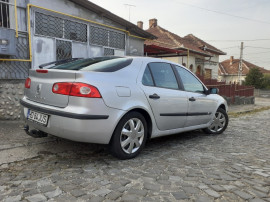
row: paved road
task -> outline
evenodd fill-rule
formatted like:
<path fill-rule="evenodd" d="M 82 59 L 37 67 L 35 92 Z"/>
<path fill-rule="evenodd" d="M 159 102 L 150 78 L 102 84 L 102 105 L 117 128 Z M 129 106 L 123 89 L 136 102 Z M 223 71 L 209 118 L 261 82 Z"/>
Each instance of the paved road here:
<path fill-rule="evenodd" d="M 106 147 L 92 144 L 84 144 L 51 138 L 39 139 L 32 139 L 19 132 L 15 123 L 0 123 L 0 138 L 17 138 L 13 146 L 0 143 L 0 154 L 10 151 L 10 158 L 2 158 L 0 162 L 0 201 L 70 201 L 176 201 L 180 200 L 187 201 L 263 201 L 270 201 L 270 134 L 269 130 L 270 110 L 255 114 L 231 119 L 228 129 L 224 134 L 215 136 L 211 135 L 206 135 L 198 131 L 155 139 L 148 143 L 145 149 L 136 159 L 125 161 L 120 161 L 114 158 L 107 153 Z M 22 158 L 23 154 L 27 157 Z"/>

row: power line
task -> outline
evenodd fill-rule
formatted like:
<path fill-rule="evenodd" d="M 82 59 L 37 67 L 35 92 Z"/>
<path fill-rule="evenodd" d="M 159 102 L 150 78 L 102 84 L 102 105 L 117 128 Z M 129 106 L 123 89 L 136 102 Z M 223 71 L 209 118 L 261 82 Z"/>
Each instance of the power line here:
<path fill-rule="evenodd" d="M 215 42 L 234 42 L 249 41 L 270 41 L 270 39 L 250 39 L 242 40 L 239 39 L 235 40 L 206 40 L 204 41 Z"/>
<path fill-rule="evenodd" d="M 206 10 L 207 11 L 216 13 L 229 16 L 237 18 L 239 18 L 251 21 L 262 23 L 266 24 L 270 24 L 270 22 L 268 22 L 256 19 L 249 18 L 235 15 L 227 13 L 220 11 L 213 10 L 201 7 L 194 5 L 181 2 L 177 1 L 178 3 L 188 6 L 196 8 L 203 10 Z"/>
<path fill-rule="evenodd" d="M 270 48 L 261 47 L 249 46 L 244 46 L 247 47 L 252 48 L 265 49 L 269 49 L 270 51 Z"/>
<path fill-rule="evenodd" d="M 265 51 L 267 52 L 249 52 L 244 54 L 259 54 L 270 53 L 270 51 Z"/>
<path fill-rule="evenodd" d="M 233 47 L 220 48 L 223 49 L 228 49 L 235 48 L 239 48 L 239 46 L 232 46 Z"/>
<path fill-rule="evenodd" d="M 270 62 L 270 61 L 263 61 L 253 60 L 252 59 L 253 63 L 268 63 L 269 64 Z M 269 66 L 270 66 L 270 65 L 269 65 Z"/>
<path fill-rule="evenodd" d="M 256 59 L 266 59 L 266 57 L 265 56 L 255 55 L 256 56 L 250 55 L 245 55 L 244 54 L 245 58 L 250 58 L 255 60 Z"/>

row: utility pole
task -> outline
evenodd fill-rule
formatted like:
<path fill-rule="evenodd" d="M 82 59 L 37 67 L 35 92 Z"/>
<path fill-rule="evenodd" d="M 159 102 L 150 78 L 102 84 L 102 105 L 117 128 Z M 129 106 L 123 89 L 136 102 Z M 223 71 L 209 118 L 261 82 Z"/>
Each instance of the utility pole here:
<path fill-rule="evenodd" d="M 242 83 L 242 79 L 241 81 L 242 75 L 242 70 L 243 56 L 244 42 L 241 42 L 240 55 L 240 59 L 238 73 L 238 79 L 240 86 Z"/>
<path fill-rule="evenodd" d="M 130 11 L 131 7 L 137 7 L 134 5 L 128 4 L 124 4 L 124 5 L 129 7 L 129 23 L 130 21 Z"/>

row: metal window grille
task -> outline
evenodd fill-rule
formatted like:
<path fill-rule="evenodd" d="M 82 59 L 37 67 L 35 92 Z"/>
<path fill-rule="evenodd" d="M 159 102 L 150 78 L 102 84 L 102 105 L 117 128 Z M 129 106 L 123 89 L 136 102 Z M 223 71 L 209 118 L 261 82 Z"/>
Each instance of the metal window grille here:
<path fill-rule="evenodd" d="M 0 3 L 0 27 L 10 28 L 10 21 L 9 16 L 10 18 L 9 11 L 9 0 L 1 0 Z"/>
<path fill-rule="evenodd" d="M 87 41 L 87 25 L 82 23 L 75 22 L 57 17 L 48 15 L 42 13 L 36 12 L 35 15 L 35 33 L 38 34 L 46 36 L 61 38 L 78 41 L 85 42 Z"/>
<path fill-rule="evenodd" d="M 31 67 L 31 63 L 27 62 L 9 61 L 0 61 L 0 79 L 23 79 L 27 78 L 28 74 L 28 71 Z M 16 56 L 12 56 L 11 58 L 14 59 L 25 59 L 29 58 L 28 49 L 29 51 L 28 41 L 27 36 L 23 35 L 20 34 L 18 38 L 15 40 L 17 40 L 16 45 Z"/>
<path fill-rule="evenodd" d="M 56 59 L 59 60 L 67 59 L 72 58 L 72 43 L 70 41 L 56 40 Z"/>
<path fill-rule="evenodd" d="M 91 26 L 90 29 L 90 43 L 93 44 L 105 46 L 112 47 L 112 48 L 125 49 L 125 34 L 120 33 L 102 28 L 93 26 Z"/>
<path fill-rule="evenodd" d="M 63 20 L 60 18 L 47 15 L 37 12 L 35 14 L 35 33 L 38 34 L 46 36 L 48 36 L 62 38 L 63 36 Z"/>
<path fill-rule="evenodd" d="M 104 56 L 114 55 L 114 49 L 108 48 L 104 48 Z"/>
<path fill-rule="evenodd" d="M 74 22 L 69 20 L 65 20 L 64 23 L 65 32 L 64 34 L 64 38 L 71 40 L 86 42 L 87 40 L 87 25 L 85 24 Z"/>
<path fill-rule="evenodd" d="M 109 46 L 108 35 L 108 30 L 102 28 L 91 26 L 90 29 L 90 43 L 98 45 L 107 46 Z"/>
<path fill-rule="evenodd" d="M 111 31 L 109 33 L 109 46 L 114 48 L 125 49 L 125 35 L 117 32 Z"/>

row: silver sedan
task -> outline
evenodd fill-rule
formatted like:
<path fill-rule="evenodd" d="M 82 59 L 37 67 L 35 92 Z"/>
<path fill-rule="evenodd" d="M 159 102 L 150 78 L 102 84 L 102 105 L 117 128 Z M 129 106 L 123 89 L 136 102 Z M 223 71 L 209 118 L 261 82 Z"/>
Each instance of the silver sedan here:
<path fill-rule="evenodd" d="M 203 129 L 206 133 L 219 134 L 225 130 L 228 124 L 227 103 L 218 93 L 216 88 L 209 89 L 191 72 L 183 66 L 162 59 L 143 57 L 100 57 L 84 59 L 75 58 L 63 61 L 59 61 L 41 65 L 39 69 L 29 71 L 29 76 L 25 82 L 25 94 L 21 101 L 24 116 L 26 123 L 25 129 L 28 135 L 39 136 L 48 134 L 76 141 L 103 144 L 108 144 L 113 155 L 121 159 L 128 159 L 137 156 L 145 145 L 146 140 L 157 137 L 199 129 Z"/>

